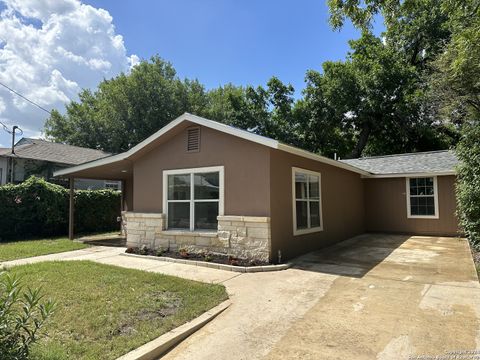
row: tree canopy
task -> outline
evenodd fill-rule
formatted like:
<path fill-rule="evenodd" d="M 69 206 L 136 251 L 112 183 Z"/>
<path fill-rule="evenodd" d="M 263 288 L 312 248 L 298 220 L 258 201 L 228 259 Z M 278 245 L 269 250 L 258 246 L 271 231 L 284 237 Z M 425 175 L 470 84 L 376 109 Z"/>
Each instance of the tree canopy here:
<path fill-rule="evenodd" d="M 461 121 L 446 115 L 453 104 L 440 103 L 437 88 L 446 93 L 453 91 L 441 78 L 433 78 L 449 57 L 443 53 L 446 47 L 451 46 L 450 57 L 457 58 L 453 43 L 455 28 L 465 23 L 465 9 L 459 8 L 453 0 L 359 0 L 347 1 L 329 0 L 332 28 L 340 28 L 347 19 L 362 30 L 361 38 L 350 41 L 350 51 L 344 61 L 327 61 L 322 66 L 322 71 L 308 70 L 305 75 L 306 87 L 299 95 L 292 86 L 273 76 L 264 86 L 257 87 L 229 84 L 208 90 L 198 80 L 181 79 L 177 76 L 173 65 L 156 56 L 141 62 L 129 72 L 101 82 L 95 91 L 83 90 L 79 95 L 79 100 L 67 105 L 65 114 L 54 111 L 46 123 L 46 135 L 56 141 L 100 149 L 116 153 L 127 150 L 153 133 L 184 112 L 189 112 L 263 135 L 328 156 L 352 157 L 449 148 L 458 141 Z M 386 26 L 386 32 L 379 38 L 370 32 L 370 26 L 376 14 L 382 15 Z M 455 116 L 462 111 L 458 105 L 464 98 L 457 101 Z M 476 77 L 466 73 L 472 81 Z"/>

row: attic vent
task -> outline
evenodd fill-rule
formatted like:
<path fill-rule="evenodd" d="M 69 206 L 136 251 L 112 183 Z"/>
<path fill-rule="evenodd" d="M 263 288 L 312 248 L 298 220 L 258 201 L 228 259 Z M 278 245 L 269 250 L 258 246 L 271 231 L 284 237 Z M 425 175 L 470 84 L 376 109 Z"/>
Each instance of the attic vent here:
<path fill-rule="evenodd" d="M 200 128 L 196 127 L 198 128 L 191 128 L 187 129 L 187 152 L 198 152 L 200 149 Z"/>

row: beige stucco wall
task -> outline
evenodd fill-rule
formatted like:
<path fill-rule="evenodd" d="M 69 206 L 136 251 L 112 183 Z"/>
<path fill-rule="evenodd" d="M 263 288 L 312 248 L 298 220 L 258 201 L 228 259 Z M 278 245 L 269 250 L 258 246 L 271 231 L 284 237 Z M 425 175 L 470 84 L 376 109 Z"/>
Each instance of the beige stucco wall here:
<path fill-rule="evenodd" d="M 271 157 L 270 161 L 271 167 L 271 213 L 272 253 L 273 259 L 277 260 L 278 249 L 282 252 L 282 259 L 288 259 L 304 253 L 324 247 L 362 233 L 365 231 L 364 220 L 364 207 L 363 184 L 360 175 L 349 171 L 277 150 L 271 150 Z M 323 231 L 302 235 L 293 236 L 293 211 L 292 188 L 292 166 L 321 173 L 321 189 L 323 220 Z"/>
<path fill-rule="evenodd" d="M 456 205 L 455 194 L 455 176 L 437 176 L 439 208 L 439 219 L 415 219 L 407 218 L 406 182 L 405 178 L 396 178 L 364 179 L 364 183 L 366 203 L 366 223 L 367 231 L 378 232 L 393 232 L 432 235 L 456 235 L 458 231 L 458 223 L 455 214 Z"/>
<path fill-rule="evenodd" d="M 270 216 L 270 183 L 269 148 L 209 128 L 201 127 L 201 147 L 199 152 L 186 152 L 186 131 L 184 130 L 136 160 L 133 164 L 134 181 L 133 186 L 133 212 L 163 212 L 162 206 L 163 170 L 215 166 L 224 166 L 225 174 L 225 207 L 224 211 L 225 215 L 253 216 Z"/>

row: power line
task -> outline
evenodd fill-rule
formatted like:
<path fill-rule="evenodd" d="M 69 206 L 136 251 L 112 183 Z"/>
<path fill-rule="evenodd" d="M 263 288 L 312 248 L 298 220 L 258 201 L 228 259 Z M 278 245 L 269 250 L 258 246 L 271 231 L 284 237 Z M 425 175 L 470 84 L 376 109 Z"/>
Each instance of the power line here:
<path fill-rule="evenodd" d="M 0 121 L 0 125 L 2 126 L 3 130 L 4 130 L 11 135 L 13 134 L 13 131 L 9 129 L 9 127 L 7 125 Z M 23 130 L 21 128 L 17 127 L 16 129 L 20 131 L 20 135 L 23 135 Z"/>
<path fill-rule="evenodd" d="M 37 107 L 51 115 L 51 112 L 46 109 L 40 105 L 29 99 L 1 82 L 0 81 L 0 85 L 4 87 L 15 94 L 32 104 Z M 4 126 L 5 128 L 5 125 Z"/>

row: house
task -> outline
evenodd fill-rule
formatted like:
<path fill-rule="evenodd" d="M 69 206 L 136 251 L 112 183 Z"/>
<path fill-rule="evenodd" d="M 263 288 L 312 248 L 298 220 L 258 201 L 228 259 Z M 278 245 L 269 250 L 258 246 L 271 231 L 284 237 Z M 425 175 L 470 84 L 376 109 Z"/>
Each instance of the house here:
<path fill-rule="evenodd" d="M 184 114 L 127 152 L 58 171 L 54 175 L 71 178 L 115 179 L 123 181 L 123 213 L 129 246 L 147 245 L 152 248 L 188 249 L 226 253 L 241 257 L 278 262 L 341 241 L 362 233 L 379 231 L 453 236 L 457 234 L 454 187 L 456 157 L 447 151 L 339 161 L 305 151 L 262 136 L 189 114 Z"/>
<path fill-rule="evenodd" d="M 109 156 L 111 154 L 98 150 L 50 142 L 42 139 L 23 138 L 14 145 L 14 154 L 12 154 L 11 148 L 0 148 L 0 185 L 11 182 L 13 173 L 13 182 L 18 183 L 22 182 L 32 175 L 38 176 L 50 181 L 53 177 L 53 172 L 65 168 Z M 119 181 L 114 181 L 77 179 L 75 183 L 75 188 L 80 189 L 119 188 Z"/>

